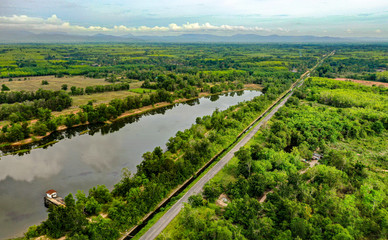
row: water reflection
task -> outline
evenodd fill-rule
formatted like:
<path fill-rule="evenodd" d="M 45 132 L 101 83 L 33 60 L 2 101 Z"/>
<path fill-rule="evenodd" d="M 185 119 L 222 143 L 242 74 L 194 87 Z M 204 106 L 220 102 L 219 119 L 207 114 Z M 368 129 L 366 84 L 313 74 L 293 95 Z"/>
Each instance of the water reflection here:
<path fill-rule="evenodd" d="M 17 181 L 25 181 L 29 182 L 33 181 L 37 177 L 42 176 L 45 178 L 49 178 L 59 173 L 62 168 L 60 161 L 60 157 L 53 155 L 51 159 L 43 159 L 36 156 L 32 156 L 26 159 L 15 157 L 5 165 L 2 168 L 0 172 L 0 182 L 8 177 L 10 177 Z"/>
<path fill-rule="evenodd" d="M 116 120 L 111 124 L 102 124 L 100 123 L 83 126 L 76 127 L 64 130 L 65 131 L 54 132 L 47 137 L 43 139 L 37 143 L 33 143 L 21 146 L 7 146 L 0 148 L 1 152 L 5 155 L 10 154 L 15 154 L 21 156 L 25 154 L 29 154 L 31 149 L 38 148 L 36 147 L 43 146 L 41 148 L 45 149 L 52 146 L 57 142 L 64 139 L 70 139 L 82 133 L 88 134 L 92 136 L 97 133 L 101 133 L 103 135 L 110 134 L 118 131 L 126 125 L 132 123 L 137 122 L 143 117 L 158 114 L 164 115 L 166 111 L 172 109 L 177 106 L 182 105 L 194 106 L 200 104 L 200 99 L 194 99 L 186 102 L 180 103 L 175 104 L 151 110 L 141 114 L 137 115 L 130 116 Z M 219 95 L 215 95 L 211 97 L 217 97 L 216 100 L 210 100 L 215 101 L 219 99 Z M 227 97 L 227 94 L 222 95 Z"/>
<path fill-rule="evenodd" d="M 19 235 L 31 225 L 38 224 L 47 217 L 47 212 L 43 205 L 42 198 L 45 191 L 52 188 L 58 191 L 61 196 L 81 190 L 87 192 L 91 187 L 103 184 L 110 188 L 120 180 L 121 171 L 124 167 L 135 173 L 136 167 L 142 160 L 142 153 L 151 151 L 157 146 L 164 148 L 169 138 L 177 132 L 189 128 L 199 116 L 209 115 L 217 108 L 222 110 L 241 101 L 249 100 L 261 94 L 259 92 L 247 91 L 243 93 L 238 93 L 219 96 L 218 101 L 213 101 L 209 98 L 203 98 L 150 111 L 144 114 L 121 119 L 110 125 L 98 124 L 83 126 L 52 134 L 46 139 L 38 144 L 42 145 L 49 144 L 41 148 L 37 148 L 37 143 L 22 147 L 3 149 L 3 153 L 12 153 L 1 158 L 0 163 L 0 239 L 8 238 Z"/>

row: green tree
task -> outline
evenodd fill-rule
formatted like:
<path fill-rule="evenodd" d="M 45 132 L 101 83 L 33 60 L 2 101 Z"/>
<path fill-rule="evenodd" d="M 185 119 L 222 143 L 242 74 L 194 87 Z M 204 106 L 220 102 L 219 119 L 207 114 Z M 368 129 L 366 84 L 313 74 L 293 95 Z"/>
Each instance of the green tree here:
<path fill-rule="evenodd" d="M 85 212 L 89 215 L 94 215 L 98 214 L 101 210 L 101 205 L 93 198 L 95 197 L 91 197 L 87 199 L 85 206 Z"/>
<path fill-rule="evenodd" d="M 19 141 L 20 140 L 24 139 L 24 134 L 22 126 L 19 124 L 14 124 L 8 129 L 7 136 L 8 140 L 11 142 Z"/>
<path fill-rule="evenodd" d="M 188 200 L 189 204 L 193 207 L 198 207 L 203 205 L 203 200 L 202 195 L 200 192 L 199 194 L 190 196 Z"/>
<path fill-rule="evenodd" d="M 8 87 L 4 84 L 2 84 L 2 88 L 1 91 L 10 91 L 10 88 Z"/>
<path fill-rule="evenodd" d="M 89 238 L 90 239 L 101 239 L 112 240 L 117 239 L 120 235 L 119 230 L 118 232 L 117 228 L 110 219 L 105 219 L 100 216 L 99 216 L 95 218 L 94 218 L 92 222 L 88 225 L 87 230 Z"/>
<path fill-rule="evenodd" d="M 45 136 L 48 131 L 48 129 L 45 123 L 39 121 L 35 123 L 32 127 L 32 133 L 39 136 Z"/>
<path fill-rule="evenodd" d="M 47 122 L 52 117 L 51 112 L 51 110 L 46 108 L 38 108 L 38 119 L 43 122 Z"/>
<path fill-rule="evenodd" d="M 93 187 L 93 188 L 89 190 L 89 197 L 94 197 L 95 201 L 96 199 L 98 203 L 103 204 L 107 203 L 112 201 L 112 196 L 108 189 L 107 189 L 105 185 L 98 185 L 97 187 Z"/>

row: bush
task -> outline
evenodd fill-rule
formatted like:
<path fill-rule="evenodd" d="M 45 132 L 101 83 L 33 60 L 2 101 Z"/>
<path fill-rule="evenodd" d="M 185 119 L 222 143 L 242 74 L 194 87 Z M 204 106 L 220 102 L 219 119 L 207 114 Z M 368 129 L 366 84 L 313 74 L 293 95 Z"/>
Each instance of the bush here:
<path fill-rule="evenodd" d="M 188 200 L 188 201 L 191 206 L 195 208 L 196 207 L 203 206 L 203 200 L 202 195 L 200 192 L 199 194 L 190 196 Z"/>
<path fill-rule="evenodd" d="M 39 121 L 33 125 L 32 130 L 33 134 L 40 136 L 41 136 L 45 135 L 48 131 L 48 129 L 46 125 L 46 124 L 43 123 Z"/>
<path fill-rule="evenodd" d="M 2 84 L 2 88 L 1 91 L 10 91 L 10 88 L 8 87 L 4 84 Z"/>
<path fill-rule="evenodd" d="M 94 215 L 98 214 L 101 210 L 101 205 L 96 201 L 94 197 L 90 197 L 87 201 L 85 205 L 85 212 L 89 215 Z"/>

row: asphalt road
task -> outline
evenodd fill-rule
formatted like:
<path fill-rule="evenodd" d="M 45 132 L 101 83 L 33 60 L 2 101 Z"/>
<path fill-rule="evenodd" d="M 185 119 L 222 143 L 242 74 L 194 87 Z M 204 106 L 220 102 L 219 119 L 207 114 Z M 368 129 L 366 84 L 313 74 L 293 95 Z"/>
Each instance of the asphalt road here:
<path fill-rule="evenodd" d="M 274 108 L 263 118 L 259 122 L 254 128 L 233 147 L 226 155 L 205 174 L 195 185 L 191 187 L 185 195 L 180 199 L 158 220 L 139 240 L 152 240 L 156 238 L 164 229 L 178 214 L 183 207 L 183 203 L 187 203 L 190 196 L 195 195 L 201 192 L 204 185 L 218 173 L 233 157 L 235 152 L 237 151 L 246 144 L 271 117 L 277 112 L 279 108 L 283 106 L 292 94 L 292 92 L 287 96 Z"/>
<path fill-rule="evenodd" d="M 263 118 L 259 122 L 254 128 L 233 147 L 226 155 L 205 174 L 195 185 L 191 187 L 185 195 L 180 199 L 158 220 L 139 240 L 151 240 L 155 239 L 174 218 L 178 215 L 180 211 L 183 207 L 183 203 L 187 203 L 190 196 L 195 195 L 201 192 L 204 185 L 218 173 L 233 157 L 235 152 L 237 151 L 243 146 L 257 133 L 261 126 L 268 122 L 272 117 L 287 101 L 293 93 L 294 89 L 299 87 L 303 84 L 304 80 L 303 78 L 292 91 L 275 107 Z M 335 54 L 335 51 L 333 51 L 325 57 L 311 69 L 310 73 L 318 66 L 327 58 Z M 309 73 L 306 77 L 310 77 Z"/>

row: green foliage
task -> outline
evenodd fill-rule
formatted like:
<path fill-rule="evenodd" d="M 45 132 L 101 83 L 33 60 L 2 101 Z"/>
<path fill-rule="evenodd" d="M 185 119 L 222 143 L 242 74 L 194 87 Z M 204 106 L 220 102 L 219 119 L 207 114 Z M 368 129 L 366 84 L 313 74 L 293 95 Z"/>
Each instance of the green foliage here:
<path fill-rule="evenodd" d="M 1 92 L 2 90 L 2 92 L 5 91 L 10 91 L 10 88 L 8 87 L 4 84 L 2 84 Z"/>
<path fill-rule="evenodd" d="M 191 206 L 195 208 L 195 207 L 199 207 L 204 205 L 203 198 L 202 199 L 202 194 L 196 194 L 198 195 L 193 195 L 189 197 L 188 201 Z"/>
<path fill-rule="evenodd" d="M 33 238 L 38 237 L 41 235 L 39 230 L 38 227 L 39 226 L 34 225 L 30 227 L 29 227 L 27 232 L 24 235 L 26 239 L 29 239 Z"/>
<path fill-rule="evenodd" d="M 101 210 L 102 209 L 101 206 L 98 201 L 93 198 L 95 197 L 89 197 L 85 204 L 85 212 L 89 215 L 94 215 L 98 214 Z"/>
<path fill-rule="evenodd" d="M 236 233 L 236 228 L 229 221 L 221 220 L 215 221 L 211 218 L 215 211 L 212 209 L 208 209 L 198 208 L 194 209 L 187 205 L 186 205 L 181 215 L 177 220 L 179 228 L 174 229 L 172 233 L 168 235 L 161 235 L 156 239 L 199 239 L 197 240 L 206 239 L 212 239 L 223 240 L 236 239 L 241 240 L 246 239 L 240 233 Z"/>
<path fill-rule="evenodd" d="M 120 235 L 120 234 L 113 222 L 109 219 L 105 219 L 100 216 L 93 218 L 92 222 L 88 225 L 87 230 L 87 234 L 89 237 L 89 239 L 103 239 L 112 240 L 117 239 Z"/>
<path fill-rule="evenodd" d="M 98 185 L 97 187 L 93 187 L 93 188 L 89 190 L 89 197 L 93 197 L 98 203 L 103 204 L 107 203 L 112 201 L 112 197 L 110 191 L 103 185 Z"/>
<path fill-rule="evenodd" d="M 50 207 L 49 212 L 48 219 L 42 223 L 43 229 L 42 229 L 47 235 L 51 237 L 58 238 L 68 233 L 73 236 L 75 232 L 76 233 L 82 232 L 88 223 L 86 217 L 81 210 L 76 207 L 75 202 L 72 195 L 70 193 L 65 199 L 66 207 L 58 206 Z"/>
<path fill-rule="evenodd" d="M 247 239 L 387 239 L 387 205 L 388 197 L 387 176 L 381 169 L 387 170 L 386 139 L 387 135 L 385 90 L 376 90 L 372 87 L 366 87 L 355 84 L 343 83 L 325 79 L 312 78 L 300 92 L 305 94 L 298 94 L 299 104 L 288 104 L 279 111 L 266 129 L 259 133 L 252 143 L 235 153 L 238 160 L 236 171 L 223 170 L 222 175 L 226 178 L 233 180 L 226 185 L 223 178 L 217 178 L 217 182 L 213 181 L 204 186 L 204 194 L 210 205 L 193 208 L 186 206 L 175 224 L 161 235 L 179 239 L 192 238 L 193 228 L 200 233 L 206 231 L 197 227 L 206 225 L 209 218 L 215 225 L 228 221 L 235 228 L 229 228 L 232 236 L 238 234 Z M 195 214 L 198 208 L 202 212 L 211 212 L 213 200 L 223 192 L 232 200 L 224 211 L 215 211 L 205 215 Z M 313 96 L 322 96 L 322 93 L 333 96 L 339 94 L 353 105 L 348 111 L 343 110 L 344 105 L 333 104 L 332 101 L 323 101 Z M 302 158 L 310 160 L 313 152 L 318 152 L 323 155 L 319 165 L 312 168 L 303 173 L 301 169 L 305 167 Z M 261 204 L 257 201 L 268 191 L 267 199 Z M 229 178 L 228 174 L 234 175 Z"/>
<path fill-rule="evenodd" d="M 56 91 L 44 90 L 40 89 L 34 93 L 32 92 L 28 93 L 26 92 L 18 92 L 0 93 L 0 102 L 5 104 L 0 105 L 0 120 L 4 120 L 9 119 L 10 115 L 14 113 L 18 115 L 19 119 L 22 121 L 40 117 L 42 110 L 47 111 L 60 111 L 71 106 L 72 100 L 69 95 L 62 91 Z M 7 104 L 5 103 L 14 103 L 12 104 Z"/>
<path fill-rule="evenodd" d="M 32 133 L 38 136 L 44 136 L 48 131 L 47 125 L 44 123 L 39 121 L 35 123 L 32 127 Z"/>

